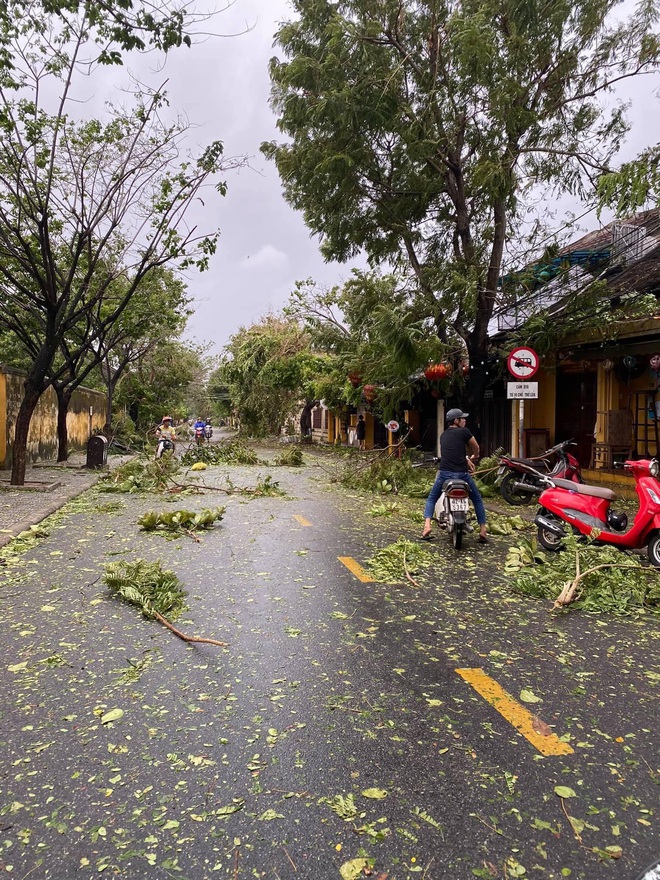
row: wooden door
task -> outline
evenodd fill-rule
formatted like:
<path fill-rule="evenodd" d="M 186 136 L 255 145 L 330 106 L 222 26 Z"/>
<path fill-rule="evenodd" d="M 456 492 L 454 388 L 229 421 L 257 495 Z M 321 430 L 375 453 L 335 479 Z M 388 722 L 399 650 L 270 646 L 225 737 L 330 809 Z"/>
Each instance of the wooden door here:
<path fill-rule="evenodd" d="M 595 372 L 574 372 L 560 369 L 557 374 L 556 399 L 556 443 L 573 438 L 577 444 L 573 451 L 583 468 L 589 467 L 597 415 L 596 384 L 597 378 Z"/>

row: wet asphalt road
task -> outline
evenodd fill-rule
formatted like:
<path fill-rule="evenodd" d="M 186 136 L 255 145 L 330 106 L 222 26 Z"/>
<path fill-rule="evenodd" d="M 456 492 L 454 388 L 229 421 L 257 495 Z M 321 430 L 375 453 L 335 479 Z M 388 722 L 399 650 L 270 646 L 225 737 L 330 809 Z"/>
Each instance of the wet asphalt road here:
<path fill-rule="evenodd" d="M 660 757 L 659 753 L 660 635 L 657 618 L 632 621 L 572 614 L 550 617 L 545 604 L 511 595 L 501 574 L 508 537 L 483 548 L 470 539 L 458 556 L 441 540 L 430 546 L 438 564 L 411 584 L 362 583 L 337 557 L 365 562 L 375 549 L 420 529 L 410 521 L 368 517 L 365 498 L 328 484 L 326 471 L 309 458 L 305 469 L 213 468 L 201 476 L 210 485 L 252 486 L 267 473 L 288 492 L 285 498 L 216 493 L 179 498 L 173 506 L 191 509 L 227 504 L 223 522 L 198 542 L 141 533 L 134 522 L 144 510 L 169 508 L 158 496 L 87 493 L 47 523 L 50 535 L 6 566 L 1 592 L 0 875 L 39 878 L 118 876 L 128 878 L 350 878 L 362 866 L 379 878 L 503 878 L 520 877 L 634 880 L 641 868 L 659 855 Z M 177 623 L 184 631 L 227 641 L 228 648 L 185 644 L 110 595 L 99 577 L 108 561 L 155 559 L 175 570 L 188 589 L 189 612 Z M 455 671 L 479 668 L 516 699 L 524 691 L 537 700 L 531 710 L 574 751 L 545 757 Z M 121 720 L 103 724 L 100 715 L 121 708 Z M 570 788 L 575 796 L 559 798 L 555 786 Z"/>

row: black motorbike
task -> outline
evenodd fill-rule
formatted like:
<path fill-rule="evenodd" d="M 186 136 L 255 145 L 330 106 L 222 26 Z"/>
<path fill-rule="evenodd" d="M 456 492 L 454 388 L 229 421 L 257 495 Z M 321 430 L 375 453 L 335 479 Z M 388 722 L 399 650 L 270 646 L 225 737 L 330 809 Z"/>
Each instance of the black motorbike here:
<path fill-rule="evenodd" d="M 544 477 L 555 477 L 583 484 L 580 462 L 568 450 L 569 446 L 578 445 L 572 440 L 567 440 L 555 445 L 537 457 L 525 459 L 516 458 L 508 454 L 499 455 L 500 465 L 496 480 L 503 498 L 511 505 L 527 505 L 535 498 L 539 496 L 545 487 Z M 552 465 L 552 458 L 556 455 L 556 462 Z"/>

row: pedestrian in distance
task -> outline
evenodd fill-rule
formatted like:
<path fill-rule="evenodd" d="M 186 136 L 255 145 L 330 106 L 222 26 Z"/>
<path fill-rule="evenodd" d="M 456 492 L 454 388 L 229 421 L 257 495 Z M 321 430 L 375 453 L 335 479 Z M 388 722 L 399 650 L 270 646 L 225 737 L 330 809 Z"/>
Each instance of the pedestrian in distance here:
<path fill-rule="evenodd" d="M 480 493 L 472 476 L 479 453 L 479 446 L 471 431 L 466 426 L 466 419 L 469 414 L 457 408 L 452 408 L 446 413 L 447 428 L 440 437 L 440 461 L 438 474 L 427 499 L 424 511 L 425 522 L 421 539 L 432 540 L 431 522 L 436 504 L 441 494 L 444 483 L 450 479 L 462 479 L 468 484 L 470 497 L 473 504 L 480 529 L 479 542 L 488 543 L 486 531 L 486 513 Z"/>
<path fill-rule="evenodd" d="M 356 430 L 356 437 L 358 441 L 360 451 L 365 451 L 366 425 L 363 414 L 360 414 L 357 421 Z"/>

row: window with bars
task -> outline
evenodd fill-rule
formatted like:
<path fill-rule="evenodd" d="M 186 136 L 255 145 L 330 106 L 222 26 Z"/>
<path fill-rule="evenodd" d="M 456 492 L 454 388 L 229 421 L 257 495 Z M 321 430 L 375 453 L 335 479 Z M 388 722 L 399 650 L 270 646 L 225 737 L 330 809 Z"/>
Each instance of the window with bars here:
<path fill-rule="evenodd" d="M 313 429 L 318 430 L 322 429 L 323 424 L 323 412 L 322 408 L 318 407 L 313 410 L 312 417 L 312 423 Z"/>

